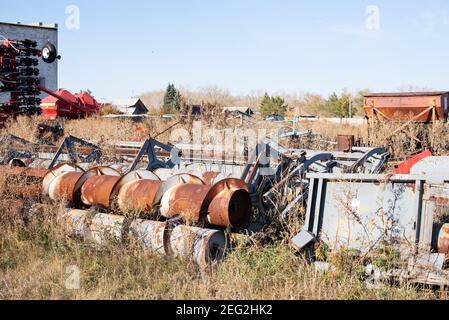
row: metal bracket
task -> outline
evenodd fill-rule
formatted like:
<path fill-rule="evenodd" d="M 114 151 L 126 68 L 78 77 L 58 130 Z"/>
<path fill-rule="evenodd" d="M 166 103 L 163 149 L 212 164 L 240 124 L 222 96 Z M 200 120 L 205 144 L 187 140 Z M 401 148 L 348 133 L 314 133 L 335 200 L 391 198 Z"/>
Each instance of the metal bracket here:
<path fill-rule="evenodd" d="M 29 141 L 11 134 L 10 134 L 0 139 L 0 145 L 6 145 L 7 149 L 6 154 L 4 158 L 0 160 L 0 164 L 8 164 L 12 159 L 17 158 L 24 158 L 31 159 L 34 153 L 38 147 L 38 145 Z M 30 148 L 30 150 L 20 151 L 14 149 L 13 144 L 17 143 L 26 147 Z"/>
<path fill-rule="evenodd" d="M 66 151 L 70 159 L 73 163 L 84 162 L 90 163 L 97 161 L 102 157 L 102 153 L 98 146 L 75 137 L 71 136 L 66 137 L 58 149 L 51 163 L 47 169 L 52 169 L 56 164 L 62 154 Z M 77 154 L 75 146 L 77 144 L 83 147 L 91 148 L 94 150 L 86 156 L 82 156 Z"/>
<path fill-rule="evenodd" d="M 136 170 L 137 166 L 144 156 L 147 156 L 148 160 L 148 164 L 146 170 L 152 171 L 159 168 L 166 168 L 170 169 L 174 168 L 176 164 L 172 161 L 171 156 L 167 161 L 163 161 L 158 158 L 156 148 L 159 148 L 171 154 L 176 151 L 179 156 L 179 150 L 175 147 L 170 145 L 164 144 L 156 140 L 152 139 L 147 139 L 139 151 L 130 168 L 129 171 Z"/>
<path fill-rule="evenodd" d="M 374 158 L 375 162 L 373 166 L 369 173 L 374 174 L 380 173 L 381 170 L 387 159 L 388 155 L 384 147 L 379 148 L 375 148 L 368 151 L 356 162 L 352 166 L 348 168 L 346 173 L 359 173 L 360 168 L 363 168 L 367 162 L 372 161 Z M 380 156 L 379 160 L 375 158 L 376 154 Z"/>

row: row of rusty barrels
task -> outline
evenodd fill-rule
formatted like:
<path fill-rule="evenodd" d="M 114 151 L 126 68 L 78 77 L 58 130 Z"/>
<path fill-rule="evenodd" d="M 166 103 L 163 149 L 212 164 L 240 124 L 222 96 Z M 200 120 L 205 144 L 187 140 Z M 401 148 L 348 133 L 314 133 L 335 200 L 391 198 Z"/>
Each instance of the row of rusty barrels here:
<path fill-rule="evenodd" d="M 136 170 L 122 175 L 117 169 L 106 166 L 99 166 L 85 170 L 76 165 L 68 164 L 62 164 L 47 172 L 43 179 L 43 192 L 54 201 L 63 199 L 69 203 L 72 208 L 81 209 L 92 207 L 99 207 L 124 214 L 130 212 L 152 218 L 156 216 L 168 219 L 179 217 L 192 224 L 206 225 L 224 228 L 228 227 L 237 228 L 245 228 L 250 221 L 251 213 L 251 200 L 247 186 L 242 180 L 233 178 L 225 178 L 216 182 L 212 179 L 208 179 L 187 173 L 178 173 L 171 176 L 162 181 L 156 173 L 144 170 Z M 205 175 L 210 177 L 210 172 Z"/>

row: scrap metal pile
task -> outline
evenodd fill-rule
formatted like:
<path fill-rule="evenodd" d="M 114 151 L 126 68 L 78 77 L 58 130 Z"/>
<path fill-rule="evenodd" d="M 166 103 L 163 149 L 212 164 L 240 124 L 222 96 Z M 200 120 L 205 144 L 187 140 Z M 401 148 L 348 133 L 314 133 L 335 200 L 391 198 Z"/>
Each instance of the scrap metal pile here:
<path fill-rule="evenodd" d="M 391 271 L 390 276 L 410 278 L 418 282 L 447 284 L 445 271 L 446 257 L 449 252 L 449 227 L 445 222 L 449 199 L 449 176 L 445 173 L 449 158 L 431 156 L 428 152 L 398 166 L 392 174 L 386 172 L 388 156 L 384 148 L 361 148 L 350 146 L 342 151 L 323 152 L 314 150 L 286 149 L 268 138 L 242 155 L 226 156 L 223 150 L 198 154 L 198 145 L 167 145 L 152 139 L 142 142 L 114 142 L 116 162 L 104 164 L 102 151 L 93 144 L 71 137 L 66 138 L 61 146 L 35 145 L 16 137 L 10 137 L 14 142 L 1 163 L 10 177 L 24 177 L 28 188 L 8 186 L 21 197 L 46 197 L 52 201 L 66 203 L 67 208 L 63 217 L 68 232 L 73 236 L 100 243 L 110 240 L 121 241 L 133 240 L 145 249 L 192 260 L 203 267 L 223 258 L 232 245 L 233 235 L 237 233 L 246 235 L 262 231 L 274 214 L 283 220 L 298 213 L 301 206 L 307 208 L 303 231 L 290 241 L 314 261 L 316 247 L 325 243 L 331 251 L 346 248 L 357 250 L 361 256 L 388 244 L 416 263 L 410 264 L 412 269 Z M 281 197 L 288 195 L 287 205 L 280 206 Z"/>
<path fill-rule="evenodd" d="M 276 205 L 277 194 L 281 188 L 293 194 L 294 198 L 280 214 L 287 216 L 293 212 L 294 206 L 303 203 L 307 197 L 308 183 L 304 178 L 305 172 L 365 172 L 376 173 L 382 170 L 387 156 L 384 149 L 354 149 L 352 153 L 334 152 L 335 153 L 286 149 L 271 140 L 267 140 L 257 145 L 252 152 L 244 152 L 242 156 L 225 157 L 224 151 L 197 155 L 197 145 L 166 145 L 155 140 L 148 140 L 142 143 L 130 142 L 118 142 L 114 144 L 117 161 L 113 163 L 102 163 L 102 151 L 94 145 L 73 137 L 67 137 L 60 146 L 34 144 L 11 135 L 1 143 L 10 146 L 1 162 L 11 182 L 25 181 L 25 186 L 8 183 L 9 191 L 21 197 L 48 198 L 54 201 L 63 201 L 68 205 L 64 219 L 72 235 L 99 242 L 111 237 L 121 241 L 131 238 L 147 249 L 173 255 L 193 258 L 196 263 L 205 267 L 210 261 L 221 259 L 229 246 L 229 238 L 232 233 L 250 233 L 260 231 L 267 223 L 266 212 L 279 209 Z"/>

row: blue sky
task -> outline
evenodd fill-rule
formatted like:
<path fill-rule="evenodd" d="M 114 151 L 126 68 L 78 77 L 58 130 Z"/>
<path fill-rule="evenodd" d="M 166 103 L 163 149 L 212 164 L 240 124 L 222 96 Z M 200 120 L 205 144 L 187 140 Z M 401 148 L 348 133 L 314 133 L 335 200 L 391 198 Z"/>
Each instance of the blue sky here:
<path fill-rule="evenodd" d="M 62 56 L 59 66 L 60 86 L 72 90 L 91 89 L 97 97 L 107 99 L 137 95 L 146 91 L 165 89 L 168 82 L 193 89 L 213 84 L 229 89 L 233 94 L 244 94 L 254 90 L 266 90 L 270 92 L 309 91 L 326 95 L 347 87 L 350 91 L 366 88 L 376 91 L 393 91 L 406 85 L 445 90 L 449 89 L 448 73 L 449 31 L 449 2 L 436 0 L 388 1 L 381 0 L 361 1 L 235 0 L 145 1 L 129 0 L 125 1 L 79 0 L 66 1 L 34 0 L 15 0 L 1 4 L 0 21 L 11 22 L 19 21 L 26 22 L 40 21 L 60 24 L 59 49 Z M 80 8 L 80 30 L 66 29 L 66 7 L 73 4 Z M 370 30 L 366 28 L 368 5 L 378 5 L 380 16 L 380 30 Z"/>

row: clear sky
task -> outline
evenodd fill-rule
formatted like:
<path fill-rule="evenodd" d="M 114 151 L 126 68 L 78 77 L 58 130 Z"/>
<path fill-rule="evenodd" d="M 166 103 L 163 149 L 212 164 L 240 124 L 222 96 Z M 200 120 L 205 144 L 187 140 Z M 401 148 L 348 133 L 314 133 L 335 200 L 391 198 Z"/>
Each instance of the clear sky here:
<path fill-rule="evenodd" d="M 0 21 L 59 23 L 59 50 L 62 57 L 59 66 L 60 86 L 72 90 L 91 89 L 98 98 L 125 98 L 147 91 L 165 89 L 168 82 L 193 89 L 213 84 L 229 89 L 233 94 L 244 94 L 254 90 L 266 90 L 270 92 L 295 91 L 308 91 L 325 94 L 347 88 L 352 91 L 365 88 L 377 91 L 391 91 L 409 85 L 448 91 L 449 57 L 449 2 L 440 0 L 389 1 L 385 0 L 306 1 L 292 0 L 227 0 L 151 1 L 125 0 L 117 1 L 95 0 L 16 0 L 8 2 L 3 0 L 0 12 Z M 79 29 L 68 29 L 65 21 L 73 16 L 65 12 L 68 5 L 76 5 L 79 9 Z M 378 6 L 379 16 L 367 10 L 369 5 Z"/>

